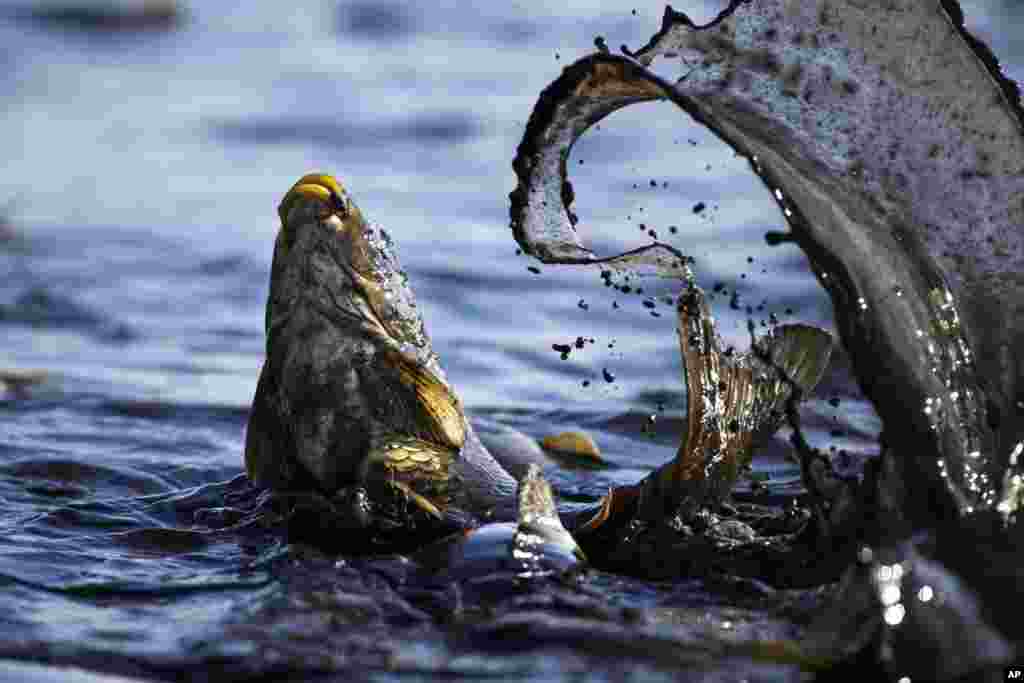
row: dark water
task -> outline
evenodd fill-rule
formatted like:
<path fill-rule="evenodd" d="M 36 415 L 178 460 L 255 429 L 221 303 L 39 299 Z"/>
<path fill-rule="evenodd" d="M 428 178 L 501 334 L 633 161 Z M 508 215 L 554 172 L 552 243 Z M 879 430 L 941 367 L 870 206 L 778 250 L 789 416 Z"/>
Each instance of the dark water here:
<path fill-rule="evenodd" d="M 792 665 L 752 663 L 720 649 L 729 639 L 796 638 L 816 595 L 692 578 L 656 584 L 591 571 L 574 585 L 445 580 L 421 575 L 405 558 L 328 557 L 286 541 L 267 501 L 240 476 L 244 428 L 263 353 L 263 316 L 277 201 L 300 174 L 317 168 L 339 176 L 367 214 L 394 235 L 442 363 L 472 414 L 539 437 L 570 427 L 591 432 L 612 465 L 607 470 L 552 470 L 549 475 L 562 495 L 596 499 L 611 483 L 633 481 L 673 454 L 683 414 L 681 368 L 670 306 L 644 307 L 644 298 L 672 291 L 651 281 L 640 296 L 606 289 L 596 274 L 544 267 L 535 275 L 516 253 L 507 222 L 512 156 L 536 96 L 564 65 L 591 50 L 594 36 L 637 47 L 657 28 L 662 7 L 589 2 L 553 7 L 310 2 L 292 3 L 193 3 L 179 31 L 105 34 L 10 17 L 0 24 L 0 147 L 6 151 L 0 186 L 14 237 L 0 244 L 0 369 L 46 370 L 46 381 L 29 388 L 9 384 L 0 405 L 0 679 L 72 680 L 70 671 L 27 669 L 18 660 L 147 678 L 302 680 L 315 674 L 350 678 L 672 678 L 684 668 L 697 680 L 799 680 Z M 707 291 L 720 281 L 727 291 L 714 302 L 720 329 L 729 342 L 745 348 L 747 316 L 832 325 L 828 304 L 795 246 L 766 247 L 761 235 L 783 225 L 778 209 L 741 160 L 697 126 L 683 127 L 668 104 L 631 108 L 583 139 L 574 153 L 574 179 L 589 237 L 608 251 L 647 242 L 649 230 L 697 258 L 695 272 Z M 802 411 L 810 439 L 851 467 L 876 450 L 878 419 L 858 393 L 840 359 Z M 1024 77 L 1024 45 L 1011 29 L 1017 6 L 995 1 L 963 3 L 969 26 L 990 43 L 1011 76 Z M 772 493 L 799 493 L 798 468 L 785 460 L 784 431 L 754 461 Z M 699 21 L 713 17 L 717 4 L 676 3 Z M 595 339 L 563 361 L 551 344 Z"/>

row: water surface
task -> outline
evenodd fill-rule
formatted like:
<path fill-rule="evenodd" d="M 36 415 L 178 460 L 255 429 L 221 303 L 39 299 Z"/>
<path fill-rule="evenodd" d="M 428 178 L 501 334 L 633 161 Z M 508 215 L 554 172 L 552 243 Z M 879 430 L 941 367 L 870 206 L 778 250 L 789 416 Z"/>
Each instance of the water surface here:
<path fill-rule="evenodd" d="M 672 307 L 646 308 L 644 299 L 673 293 L 670 283 L 642 282 L 643 294 L 612 291 L 592 272 L 542 267 L 518 255 L 507 224 L 512 156 L 537 95 L 563 66 L 592 50 L 594 36 L 637 47 L 656 29 L 663 7 L 584 2 L 552 7 L 366 3 L 248 3 L 243 11 L 196 1 L 179 31 L 105 34 L 11 18 L 0 21 L 0 97 L 3 103 L 1 191 L 14 237 L 0 244 L 0 369 L 46 370 L 45 383 L 0 397 L 0 657 L 157 679 L 188 673 L 199 680 L 270 674 L 299 679 L 314 672 L 365 677 L 626 677 L 668 672 L 704 655 L 677 646 L 703 637 L 795 636 L 808 596 L 684 577 L 664 585 L 593 572 L 578 586 L 494 587 L 419 578 L 404 558 L 333 558 L 285 541 L 261 497 L 240 476 L 245 421 L 263 357 L 263 315 L 278 200 L 300 174 L 317 168 L 342 178 L 367 216 L 389 228 L 408 271 L 436 350 L 471 414 L 540 436 L 571 427 L 592 433 L 613 467 L 606 470 L 549 472 L 562 495 L 597 498 L 614 482 L 634 481 L 675 452 L 684 402 Z M 616 114 L 575 148 L 573 177 L 589 238 L 607 253 L 648 242 L 651 232 L 696 258 L 695 273 L 706 291 L 722 286 L 712 305 L 727 342 L 745 348 L 747 317 L 832 325 L 829 306 L 796 246 L 768 247 L 760 236 L 783 226 L 779 210 L 743 161 L 697 126 L 683 127 L 670 104 L 650 104 Z M 811 441 L 849 467 L 877 451 L 878 418 L 857 391 L 841 358 L 802 411 Z M 963 3 L 969 26 L 990 43 L 1012 77 L 1024 78 L 1024 45 L 1010 29 L 1019 10 L 995 1 Z M 799 493 L 798 470 L 785 459 L 785 432 L 760 451 L 754 466 L 780 496 Z M 754 680 L 795 679 L 795 669 L 719 658 L 707 681 L 740 672 Z M 677 3 L 698 22 L 715 16 L 716 3 Z M 563 361 L 551 345 L 593 339 Z M 36 672 L 0 662 L 0 673 L 17 680 Z M 628 649 L 631 628 L 642 645 Z M 521 617 L 545 613 L 551 623 Z"/>

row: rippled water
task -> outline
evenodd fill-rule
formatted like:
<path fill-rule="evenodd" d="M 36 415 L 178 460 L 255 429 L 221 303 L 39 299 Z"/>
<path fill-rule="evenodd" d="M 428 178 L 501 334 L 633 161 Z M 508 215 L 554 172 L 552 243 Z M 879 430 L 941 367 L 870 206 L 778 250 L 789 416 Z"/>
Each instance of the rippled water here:
<path fill-rule="evenodd" d="M 367 216 L 389 228 L 413 284 L 436 350 L 472 415 L 538 436 L 579 427 L 594 435 L 612 468 L 548 472 L 562 496 L 599 497 L 611 483 L 633 481 L 674 453 L 683 414 L 681 370 L 671 307 L 645 308 L 644 297 L 606 289 L 595 273 L 545 267 L 536 275 L 516 252 L 507 224 L 511 159 L 537 95 L 564 65 L 591 50 L 595 35 L 636 47 L 657 28 L 662 7 L 586 2 L 548 7 L 326 3 L 192 3 L 181 30 L 108 35 L 8 17 L 0 23 L 0 142 L 7 162 L 0 170 L 0 202 L 8 199 L 10 238 L 0 244 L 0 369 L 47 371 L 44 383 L 24 389 L 10 384 L 0 404 L 0 657 L 151 678 L 218 679 L 260 674 L 299 679 L 314 672 L 364 677 L 459 675 L 557 678 L 578 673 L 598 679 L 663 674 L 713 657 L 710 681 L 740 672 L 754 680 L 792 679 L 791 666 L 759 665 L 683 645 L 705 638 L 792 637 L 815 596 L 690 578 L 659 585 L 592 571 L 576 586 L 449 581 L 423 575 L 404 558 L 333 558 L 285 541 L 266 502 L 240 475 L 244 428 L 263 353 L 263 318 L 277 201 L 299 175 L 314 168 L 334 173 L 345 183 Z M 608 252 L 646 242 L 649 230 L 697 258 L 695 272 L 705 289 L 724 283 L 714 311 L 728 342 L 745 348 L 747 315 L 831 325 L 828 304 L 795 246 L 766 247 L 761 235 L 783 225 L 779 211 L 741 160 L 695 125 L 684 129 L 669 105 L 646 105 L 615 116 L 573 150 L 574 180 L 590 238 Z M 840 356 L 803 413 L 813 443 L 848 453 L 837 461 L 851 467 L 876 450 L 878 419 L 858 393 Z M 1009 75 L 1024 78 L 1024 45 L 1010 31 L 1015 5 L 965 1 L 968 23 L 1005 60 Z M 784 458 L 784 432 L 761 450 L 754 464 L 779 496 L 799 494 L 798 470 Z M 563 361 L 550 345 L 579 337 L 595 340 Z M 717 4 L 678 3 L 699 22 L 715 15 Z M 15 681 L 39 672 L 5 661 L 0 673 Z M 652 281 L 643 295 L 672 292 Z"/>

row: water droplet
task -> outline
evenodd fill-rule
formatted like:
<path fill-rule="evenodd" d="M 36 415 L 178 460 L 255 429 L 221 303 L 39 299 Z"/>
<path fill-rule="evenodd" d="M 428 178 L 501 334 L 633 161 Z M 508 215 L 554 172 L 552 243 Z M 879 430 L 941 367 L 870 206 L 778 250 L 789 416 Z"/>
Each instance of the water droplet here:
<path fill-rule="evenodd" d="M 891 626 L 896 626 L 902 623 L 905 616 L 905 609 L 902 604 L 897 603 L 897 604 L 886 607 L 883 614 L 885 622 Z"/>
<path fill-rule="evenodd" d="M 889 584 L 882 588 L 880 592 L 880 598 L 883 604 L 883 605 L 890 606 L 899 603 L 901 598 L 901 592 L 899 586 L 894 584 Z"/>

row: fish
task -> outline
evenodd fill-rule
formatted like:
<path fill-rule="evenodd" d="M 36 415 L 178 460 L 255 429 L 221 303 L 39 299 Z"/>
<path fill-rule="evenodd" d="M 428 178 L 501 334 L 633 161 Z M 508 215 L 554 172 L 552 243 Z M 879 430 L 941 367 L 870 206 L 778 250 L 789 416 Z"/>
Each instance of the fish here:
<path fill-rule="evenodd" d="M 276 238 L 266 313 L 266 355 L 250 413 L 245 443 L 245 468 L 254 484 L 276 490 L 316 493 L 324 500 L 345 501 L 344 508 L 363 532 L 345 536 L 353 550 L 364 541 L 385 545 L 414 537 L 409 528 L 417 528 L 419 536 L 440 536 L 465 525 L 457 510 L 491 511 L 506 502 L 514 508 L 516 483 L 487 452 L 476 435 L 431 346 L 406 275 L 398 263 L 389 234 L 367 220 L 337 179 L 325 174 L 306 174 L 287 192 L 278 209 L 282 227 Z"/>

